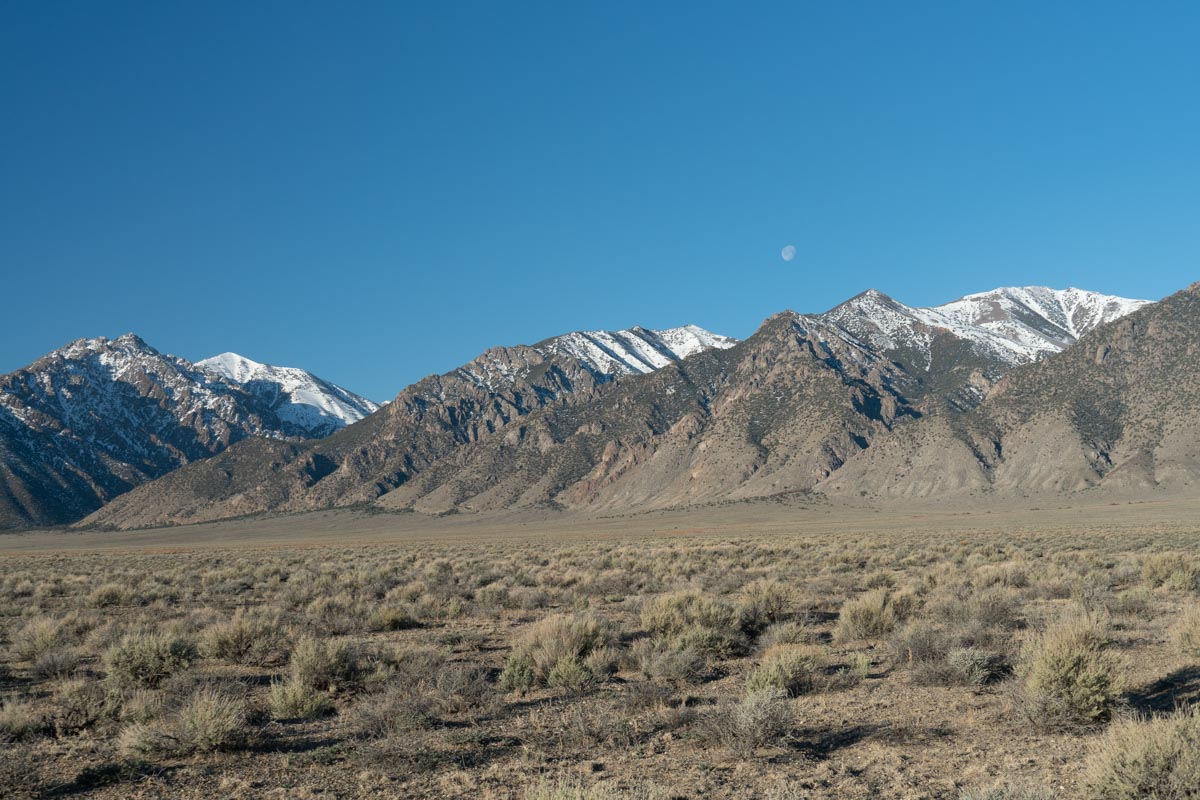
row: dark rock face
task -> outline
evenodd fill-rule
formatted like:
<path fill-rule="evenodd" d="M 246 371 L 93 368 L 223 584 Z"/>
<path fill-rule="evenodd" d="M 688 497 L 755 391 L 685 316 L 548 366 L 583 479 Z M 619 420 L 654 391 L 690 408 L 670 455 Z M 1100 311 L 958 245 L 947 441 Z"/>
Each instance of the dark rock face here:
<path fill-rule="evenodd" d="M 24 368 L 0 378 L 0 516 L 0 527 L 59 524 L 73 521 L 134 486 L 160 476 L 180 466 L 207 457 L 248 436 L 276 435 L 280 424 L 271 411 L 235 385 L 200 371 L 184 360 L 161 354 L 130 333 L 117 339 L 78 340 Z"/>

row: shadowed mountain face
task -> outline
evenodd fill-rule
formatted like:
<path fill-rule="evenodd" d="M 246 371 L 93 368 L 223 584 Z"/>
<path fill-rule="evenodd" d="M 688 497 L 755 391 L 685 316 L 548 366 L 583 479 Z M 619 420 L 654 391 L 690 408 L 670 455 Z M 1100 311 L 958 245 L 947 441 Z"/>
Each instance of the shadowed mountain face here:
<path fill-rule="evenodd" d="M 821 487 L 831 493 L 869 493 L 885 497 L 1055 493 L 1104 488 L 1117 492 L 1160 490 L 1193 490 L 1200 485 L 1200 283 L 1096 329 L 1062 353 L 1009 372 L 979 407 L 962 416 L 944 415 L 902 430 L 854 462 Z"/>
<path fill-rule="evenodd" d="M 0 527 L 70 522 L 138 484 L 196 460 L 205 458 L 248 436 L 274 435 L 279 427 L 278 419 L 239 387 L 202 372 L 183 360 L 161 354 L 130 333 L 112 341 L 103 338 L 76 341 L 19 371 L 0 377 Z"/>
<path fill-rule="evenodd" d="M 222 451 L 235 442 L 251 439 L 228 460 L 236 469 L 213 465 L 217 471 L 198 480 L 201 494 L 216 492 L 223 480 L 240 487 L 243 477 L 264 469 L 288 496 L 298 490 L 285 479 L 287 464 L 302 488 L 314 487 L 303 502 L 358 502 L 375 497 L 454 449 L 548 403 L 562 402 L 575 391 L 589 391 L 620 376 L 646 373 L 704 349 L 730 347 L 735 341 L 689 325 L 677 329 L 573 333 L 528 347 L 496 348 L 446 376 L 429 378 L 402 392 L 391 408 L 320 450 L 296 441 L 328 435 L 377 411 L 380 406 L 300 369 L 270 366 L 229 352 L 193 365 L 183 359 L 162 355 L 132 334 L 115 339 L 79 340 L 0 380 L 0 528 L 73 522 L 135 486 Z M 273 483 L 263 478 L 261 487 L 253 483 L 238 503 L 275 505 Z"/>

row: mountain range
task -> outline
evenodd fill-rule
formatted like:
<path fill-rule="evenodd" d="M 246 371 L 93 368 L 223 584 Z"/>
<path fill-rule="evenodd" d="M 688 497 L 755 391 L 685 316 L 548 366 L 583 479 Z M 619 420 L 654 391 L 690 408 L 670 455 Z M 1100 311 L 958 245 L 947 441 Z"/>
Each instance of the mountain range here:
<path fill-rule="evenodd" d="M 135 336 L 78 340 L 0 379 L 0 528 L 79 523 L 122 528 L 360 505 L 435 513 L 541 507 L 620 512 L 805 493 L 873 499 L 1020 496 L 1105 489 L 1133 492 L 1190 487 L 1200 474 L 1200 418 L 1197 379 L 1200 289 L 1196 284 L 1156 304 L 1073 289 L 1000 288 L 929 308 L 911 307 L 871 289 L 819 315 L 781 311 L 743 342 L 690 325 L 663 330 L 578 331 L 528 345 L 493 347 L 458 368 L 422 379 L 382 406 L 299 369 L 270 366 L 230 353 L 194 362 L 160 353 Z"/>
<path fill-rule="evenodd" d="M 116 338 L 79 339 L 0 379 L 0 528 L 72 522 L 135 486 L 161 476 L 181 466 L 213 455 L 246 438 L 295 439 L 324 435 L 361 419 L 379 406 L 301 370 L 261 365 L 230 353 L 194 364 L 159 352 L 132 333 Z"/>
<path fill-rule="evenodd" d="M 272 367 L 229 353 L 195 363 L 159 354 L 135 336 L 77 341 L 0 380 L 0 526 L 81 523 L 117 527 L 194 522 L 239 515 L 361 505 L 436 513 L 535 507 L 628 511 L 809 492 L 881 499 L 1075 491 L 1108 486 L 1130 491 L 1191 485 L 1199 474 L 1194 367 L 1200 318 L 1194 286 L 1158 303 L 1040 287 L 1001 288 L 930 308 L 909 307 L 872 289 L 822 314 L 777 313 L 742 343 L 690 325 L 672 329 L 574 332 L 530 345 L 492 348 L 461 367 L 417 381 L 381 407 L 301 370 Z"/>

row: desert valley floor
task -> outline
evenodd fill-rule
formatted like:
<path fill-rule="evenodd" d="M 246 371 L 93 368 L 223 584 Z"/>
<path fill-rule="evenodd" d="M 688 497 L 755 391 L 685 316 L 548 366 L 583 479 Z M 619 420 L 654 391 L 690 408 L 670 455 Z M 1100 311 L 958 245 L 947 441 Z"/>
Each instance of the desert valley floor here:
<path fill-rule="evenodd" d="M 1116 757 L 1148 718 L 1187 706 L 1200 692 L 1200 499 L 1172 497 L 1011 502 L 982 510 L 943 506 L 847 507 L 812 498 L 613 517 L 569 516 L 552 511 L 488 516 L 331 512 L 124 532 L 44 530 L 0 535 L 0 794 L 6 797 L 533 798 L 1121 798 Z M 1090 675 L 1088 699 L 1056 695 L 1055 655 L 1075 645 Z"/>

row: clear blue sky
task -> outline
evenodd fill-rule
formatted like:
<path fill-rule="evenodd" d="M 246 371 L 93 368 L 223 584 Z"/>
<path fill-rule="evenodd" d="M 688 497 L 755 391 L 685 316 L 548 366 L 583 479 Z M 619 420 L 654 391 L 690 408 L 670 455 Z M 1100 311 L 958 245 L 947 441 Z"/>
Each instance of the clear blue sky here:
<path fill-rule="evenodd" d="M 680 3 L 63 3 L 39 1 L 0 3 L 0 371 L 11 370 L 76 337 L 136 332 L 160 349 L 194 359 L 230 349 L 270 363 L 301 366 L 380 400 L 427 373 L 449 370 L 491 345 L 530 342 L 572 329 L 697 324 L 729 335 L 748 336 L 765 316 L 785 308 L 819 311 L 871 286 L 911 304 L 932 304 L 999 285 L 1039 283 L 1156 299 L 1200 277 L 1200 3 L 927 2 L 732 4 Z M 798 257 L 785 264 L 779 250 L 791 242 Z"/>

